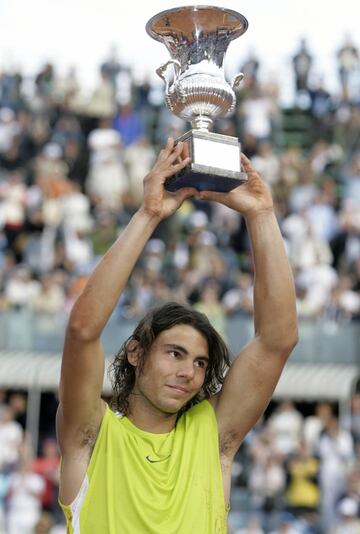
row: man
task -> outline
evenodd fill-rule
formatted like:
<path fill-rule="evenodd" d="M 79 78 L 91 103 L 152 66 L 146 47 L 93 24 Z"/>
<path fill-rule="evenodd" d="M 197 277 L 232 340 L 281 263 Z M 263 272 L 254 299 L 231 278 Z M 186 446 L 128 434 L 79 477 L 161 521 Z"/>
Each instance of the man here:
<path fill-rule="evenodd" d="M 270 192 L 243 155 L 242 162 L 250 180 L 229 193 L 199 192 L 191 187 L 169 194 L 164 187 L 166 179 L 189 164 L 182 142 L 177 144 L 170 138 L 150 173 L 144 178 L 144 199 L 142 205 L 119 238 L 98 264 L 72 310 L 66 334 L 60 388 L 60 403 L 57 416 L 57 429 L 62 458 L 60 496 L 70 532 L 85 534 L 101 533 L 118 534 L 224 534 L 226 530 L 226 513 L 230 498 L 231 464 L 240 443 L 267 406 L 285 363 L 297 339 L 294 287 L 280 232 L 275 217 Z M 144 247 L 159 222 L 174 213 L 185 199 L 191 196 L 224 204 L 238 211 L 245 217 L 252 244 L 256 274 L 254 294 L 255 304 L 255 338 L 240 352 L 223 381 L 223 372 L 228 359 L 226 346 L 203 315 L 173 303 L 147 314 L 114 361 L 115 405 L 121 408 L 123 416 L 117 417 L 101 399 L 104 365 L 100 336 Z"/>

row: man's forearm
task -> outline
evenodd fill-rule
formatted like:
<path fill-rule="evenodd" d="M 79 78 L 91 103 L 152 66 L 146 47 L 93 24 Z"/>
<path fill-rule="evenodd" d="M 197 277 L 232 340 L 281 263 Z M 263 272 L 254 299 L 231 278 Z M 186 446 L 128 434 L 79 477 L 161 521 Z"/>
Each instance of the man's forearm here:
<path fill-rule="evenodd" d="M 133 217 L 121 235 L 103 257 L 91 275 L 81 295 L 77 300 L 71 313 L 70 326 L 81 332 L 82 336 L 92 339 L 100 337 L 101 333 L 113 311 L 123 291 L 135 265 L 145 246 L 159 222 L 158 218 L 152 216 L 140 209 Z"/>
<path fill-rule="evenodd" d="M 265 210 L 246 216 L 246 222 L 251 242 L 255 267 L 254 302 L 255 324 L 255 332 L 267 346 L 279 351 L 295 344 L 297 337 L 295 292 L 293 278 L 279 227 L 273 210 Z"/>

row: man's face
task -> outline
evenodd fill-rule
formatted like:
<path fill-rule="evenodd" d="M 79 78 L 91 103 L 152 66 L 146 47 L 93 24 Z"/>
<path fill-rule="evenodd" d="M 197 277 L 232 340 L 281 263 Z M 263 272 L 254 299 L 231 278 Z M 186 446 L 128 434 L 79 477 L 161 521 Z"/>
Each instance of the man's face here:
<path fill-rule="evenodd" d="M 207 340 L 201 333 L 189 325 L 180 324 L 160 333 L 154 342 L 146 358 L 142 372 L 138 374 L 134 388 L 133 393 L 140 395 L 146 404 L 164 413 L 175 414 L 199 392 L 204 382 L 206 370 L 209 358 Z"/>

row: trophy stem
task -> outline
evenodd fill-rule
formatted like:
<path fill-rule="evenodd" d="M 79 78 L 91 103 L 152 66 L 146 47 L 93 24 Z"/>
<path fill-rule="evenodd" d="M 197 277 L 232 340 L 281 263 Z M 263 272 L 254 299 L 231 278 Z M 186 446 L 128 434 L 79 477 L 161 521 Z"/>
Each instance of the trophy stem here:
<path fill-rule="evenodd" d="M 209 131 L 212 129 L 214 120 L 209 116 L 204 115 L 202 116 L 197 116 L 191 123 L 192 128 L 203 131 Z"/>

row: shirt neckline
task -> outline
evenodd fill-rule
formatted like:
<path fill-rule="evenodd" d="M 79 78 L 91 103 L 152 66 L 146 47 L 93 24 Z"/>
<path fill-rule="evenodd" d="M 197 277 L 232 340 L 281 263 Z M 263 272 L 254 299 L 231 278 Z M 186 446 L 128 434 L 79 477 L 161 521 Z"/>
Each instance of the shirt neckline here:
<path fill-rule="evenodd" d="M 140 436 L 160 440 L 165 438 L 169 436 L 175 431 L 175 426 L 170 432 L 162 433 L 154 433 L 146 431 L 143 430 L 136 426 L 127 416 L 123 415 L 120 418 L 120 419 L 125 428 L 131 432 Z"/>

